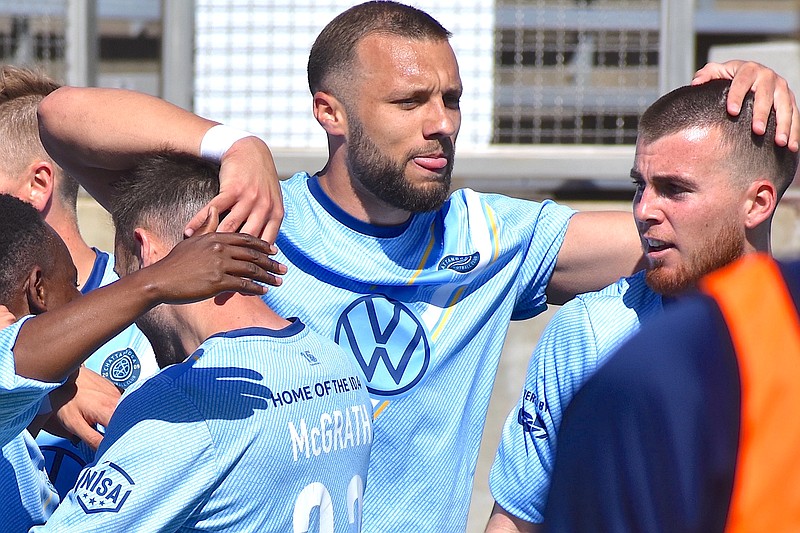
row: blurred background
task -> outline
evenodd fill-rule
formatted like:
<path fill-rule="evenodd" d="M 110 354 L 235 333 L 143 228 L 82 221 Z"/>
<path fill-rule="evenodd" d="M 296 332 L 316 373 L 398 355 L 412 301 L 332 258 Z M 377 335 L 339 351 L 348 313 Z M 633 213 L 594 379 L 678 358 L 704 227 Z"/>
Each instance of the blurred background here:
<path fill-rule="evenodd" d="M 454 173 L 454 185 L 536 199 L 551 197 L 580 209 L 629 209 L 632 190 L 629 176 L 639 114 L 662 93 L 689 82 L 695 70 L 710 60 L 754 59 L 779 71 L 796 91 L 800 86 L 800 0 L 422 0 L 409 2 L 429 12 L 454 34 L 451 41 L 459 60 L 465 92 L 462 102 L 463 121 Z M 0 61 L 42 68 L 63 83 L 82 86 L 123 87 L 159 96 L 203 116 L 253 132 L 269 142 L 280 174 L 285 178 L 297 170 L 317 171 L 325 162 L 325 137 L 312 117 L 306 78 L 307 53 L 317 33 L 338 13 L 357 2 L 334 0 L 294 0 L 0 0 Z M 534 319 L 512 325 L 490 408 L 476 476 L 469 532 L 481 532 L 492 503 L 486 480 L 505 416 L 517 399 L 529 355 L 553 309 Z M 800 187 L 792 187 L 777 212 L 773 240 L 776 256 L 800 255 Z M 106 214 L 85 194 L 80 199 L 81 229 L 91 244 L 111 251 L 113 234 Z"/>

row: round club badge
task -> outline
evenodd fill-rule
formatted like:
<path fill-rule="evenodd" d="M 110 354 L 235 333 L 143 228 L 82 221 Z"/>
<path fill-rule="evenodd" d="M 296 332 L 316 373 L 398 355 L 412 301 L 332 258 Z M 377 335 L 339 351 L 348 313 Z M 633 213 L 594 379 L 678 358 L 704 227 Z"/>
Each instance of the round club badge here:
<path fill-rule="evenodd" d="M 141 364 L 135 352 L 130 347 L 124 350 L 115 352 L 110 355 L 104 362 L 101 369 L 101 375 L 109 380 L 117 386 L 124 389 L 137 381 L 141 373 Z"/>

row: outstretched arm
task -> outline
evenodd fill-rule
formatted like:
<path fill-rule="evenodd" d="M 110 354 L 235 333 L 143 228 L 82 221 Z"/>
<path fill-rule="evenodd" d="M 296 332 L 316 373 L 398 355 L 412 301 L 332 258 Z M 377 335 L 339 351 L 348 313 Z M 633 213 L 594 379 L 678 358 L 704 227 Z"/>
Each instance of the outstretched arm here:
<path fill-rule="evenodd" d="M 198 156 L 204 135 L 217 123 L 200 117 L 160 99 L 137 92 L 117 89 L 62 87 L 46 97 L 39 106 L 39 124 L 42 143 L 54 160 L 77 179 L 91 195 L 108 209 L 113 192 L 111 186 L 121 172 L 134 166 L 140 156 L 165 149 Z M 186 227 L 189 235 L 202 224 L 211 205 L 220 212 L 231 211 L 220 226 L 219 231 L 243 231 L 274 243 L 283 215 L 283 207 L 277 174 L 271 154 L 265 143 L 256 137 L 248 136 L 235 141 L 221 157 L 220 192 Z"/>
<path fill-rule="evenodd" d="M 631 213 L 619 211 L 588 211 L 575 214 L 570 221 L 547 291 L 548 304 L 562 304 L 578 294 L 601 289 L 620 278 L 642 269 L 645 265 L 639 237 Z"/>
<path fill-rule="evenodd" d="M 732 60 L 721 64 L 709 63 L 695 73 L 692 84 L 698 84 L 715 79 L 732 79 L 727 104 L 728 113 L 738 117 L 742 102 L 749 91 L 753 91 L 755 96 L 752 130 L 759 135 L 764 134 L 770 109 L 774 106 L 776 112 L 777 126 L 775 141 L 780 146 L 788 146 L 791 150 L 796 152 L 800 146 L 800 114 L 797 108 L 795 97 L 784 78 L 771 69 L 758 63 L 738 60 Z"/>
<path fill-rule="evenodd" d="M 83 360 L 100 346 L 133 322 L 139 316 L 160 303 L 180 304 L 197 301 L 230 291 L 259 295 L 266 293 L 266 288 L 255 281 L 277 285 L 274 275 L 268 273 L 276 267 L 266 254 L 271 250 L 268 243 L 246 234 L 216 232 L 186 239 L 177 245 L 164 259 L 124 277 L 113 283 L 95 290 L 60 307 L 28 319 L 22 326 L 13 349 L 16 372 L 19 376 L 47 382 L 61 382 L 80 365 Z M 50 350 L 49 354 L 43 358 L 43 350 Z"/>

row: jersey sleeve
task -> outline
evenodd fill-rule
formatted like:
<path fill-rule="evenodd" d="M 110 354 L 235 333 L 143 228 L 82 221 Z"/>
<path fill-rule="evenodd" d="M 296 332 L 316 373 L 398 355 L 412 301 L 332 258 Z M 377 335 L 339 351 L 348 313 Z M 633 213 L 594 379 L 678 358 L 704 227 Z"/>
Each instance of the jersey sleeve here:
<path fill-rule="evenodd" d="M 0 331 L 0 445 L 5 445 L 21 433 L 34 418 L 38 411 L 41 403 L 47 394 L 61 385 L 61 383 L 49 383 L 26 378 L 18 375 L 16 371 L 13 348 L 19 334 L 20 329 L 30 315 L 5 328 Z M 47 350 L 43 348 L 42 357 L 47 357 Z"/>
<path fill-rule="evenodd" d="M 520 244 L 525 247 L 521 252 L 524 258 L 520 270 L 519 296 L 512 315 L 512 320 L 523 320 L 537 315 L 547 308 L 545 292 L 555 267 L 558 254 L 562 246 L 569 222 L 575 211 L 552 201 L 548 200 L 540 203 L 526 201 L 527 207 L 517 209 L 515 223 L 520 225 L 516 228 L 502 228 L 505 235 L 523 235 L 530 240 Z"/>
<path fill-rule="evenodd" d="M 205 422 L 194 405 L 183 395 L 172 388 L 170 381 L 156 376 L 123 399 L 113 416 L 95 462 L 82 469 L 75 486 L 45 525 L 31 531 L 64 531 L 79 532 L 102 531 L 176 531 L 190 519 L 192 513 L 207 500 L 210 487 L 217 477 L 214 444 Z"/>
<path fill-rule="evenodd" d="M 611 357 L 576 395 L 564 417 L 559 436 L 559 448 L 546 510 L 546 530 L 556 532 L 611 531 L 668 532 L 681 531 L 722 531 L 731 494 L 738 442 L 739 381 L 735 356 L 719 312 L 697 302 L 655 318 Z"/>
<path fill-rule="evenodd" d="M 596 368 L 598 357 L 596 338 L 589 311 L 583 301 L 579 298 L 570 301 L 557 312 L 542 334 L 530 360 L 522 393 L 517 405 L 510 413 L 504 425 L 500 444 L 490 474 L 490 489 L 497 503 L 512 515 L 527 521 L 537 523 L 542 522 L 548 489 L 556 451 L 556 437 L 564 410 L 580 386 Z"/>

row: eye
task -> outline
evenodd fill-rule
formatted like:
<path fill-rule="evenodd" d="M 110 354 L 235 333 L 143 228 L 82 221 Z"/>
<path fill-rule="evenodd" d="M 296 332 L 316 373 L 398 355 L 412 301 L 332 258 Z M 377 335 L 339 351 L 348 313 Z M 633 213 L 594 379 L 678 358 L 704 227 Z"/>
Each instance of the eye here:
<path fill-rule="evenodd" d="M 407 98 L 403 99 L 400 99 L 393 102 L 396 105 L 402 109 L 410 110 L 415 108 L 420 105 L 421 102 L 419 98 Z"/>
<path fill-rule="evenodd" d="M 662 184 L 659 188 L 659 193 L 664 196 L 672 198 L 679 198 L 684 195 L 690 192 L 690 190 L 684 186 L 678 183 L 671 182 Z"/>
<path fill-rule="evenodd" d="M 460 95 L 446 95 L 443 100 L 446 107 L 450 109 L 454 109 L 455 110 L 460 109 Z"/>

